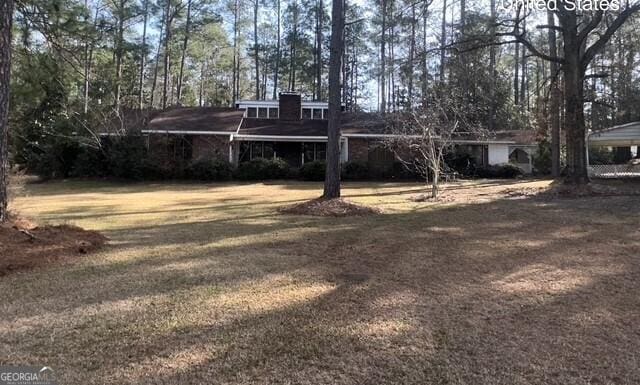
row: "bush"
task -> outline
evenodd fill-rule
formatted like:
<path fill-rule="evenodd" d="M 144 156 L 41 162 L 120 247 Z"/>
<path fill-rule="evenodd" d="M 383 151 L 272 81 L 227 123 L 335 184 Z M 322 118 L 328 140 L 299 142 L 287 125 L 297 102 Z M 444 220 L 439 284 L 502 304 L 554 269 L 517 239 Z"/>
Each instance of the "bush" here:
<path fill-rule="evenodd" d="M 323 161 L 314 161 L 306 163 L 300 168 L 299 172 L 299 176 L 302 180 L 309 181 L 322 181 L 325 179 L 326 167 L 326 163 Z"/>
<path fill-rule="evenodd" d="M 349 161 L 344 165 L 342 173 L 344 180 L 363 180 L 369 178 L 369 169 L 368 164 L 364 162 L 354 161 Z"/>
<path fill-rule="evenodd" d="M 233 172 L 232 168 L 229 162 L 227 162 L 217 159 L 200 159 L 191 163 L 186 170 L 186 177 L 191 179 L 205 181 L 223 181 L 231 179 Z"/>
<path fill-rule="evenodd" d="M 71 176 L 76 161 L 81 151 L 79 144 L 75 141 L 64 138 L 56 138 L 55 140 L 42 146 L 36 151 L 32 152 L 26 165 L 28 170 L 43 178 L 65 178 Z"/>
<path fill-rule="evenodd" d="M 257 180 L 280 179 L 287 178 L 290 174 L 290 168 L 286 161 L 278 158 L 276 159 L 269 159 L 257 158 L 250 161 L 241 163 L 236 170 L 235 175 L 237 179 L 244 180 Z"/>
<path fill-rule="evenodd" d="M 504 164 L 502 165 L 494 165 L 483 167 L 477 168 L 476 172 L 476 176 L 483 178 L 512 179 L 522 175 L 523 171 L 519 168 L 513 165 L 509 164 Z"/>
<path fill-rule="evenodd" d="M 547 175 L 551 173 L 552 160 L 550 143 L 545 139 L 538 144 L 538 148 L 536 153 L 533 158 L 533 165 L 535 170 L 537 174 Z"/>
<path fill-rule="evenodd" d="M 143 136 L 131 135 L 106 142 L 105 150 L 107 155 L 107 160 L 109 167 L 109 174 L 117 178 L 140 180 L 146 177 L 146 170 L 147 149 Z"/>
<path fill-rule="evenodd" d="M 457 151 L 455 152 L 447 153 L 444 158 L 445 164 L 452 170 L 457 172 L 461 175 L 465 176 L 469 176 L 474 174 L 476 170 L 476 161 L 474 157 L 470 154 L 465 152 Z"/>
<path fill-rule="evenodd" d="M 108 170 L 107 157 L 101 149 L 90 147 L 84 147 L 78 156 L 73 167 L 72 174 L 75 177 L 103 177 L 108 176 L 109 171 Z"/>

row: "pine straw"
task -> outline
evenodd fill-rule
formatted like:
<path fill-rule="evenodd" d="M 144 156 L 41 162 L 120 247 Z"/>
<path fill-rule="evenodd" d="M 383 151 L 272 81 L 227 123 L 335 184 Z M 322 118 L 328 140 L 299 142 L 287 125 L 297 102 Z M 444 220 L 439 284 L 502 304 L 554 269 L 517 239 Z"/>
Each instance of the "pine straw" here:
<path fill-rule="evenodd" d="M 371 215 L 380 214 L 382 211 L 376 208 L 360 205 L 347 201 L 341 198 L 331 199 L 326 199 L 321 197 L 309 201 L 281 208 L 279 211 L 284 214 L 303 215 L 330 217 L 366 216 Z"/>
<path fill-rule="evenodd" d="M 106 238 L 98 232 L 85 230 L 75 226 L 65 225 L 41 227 L 25 218 L 14 218 L 9 223 L 0 225 L 0 276 L 19 270 L 29 269 L 93 252 L 98 249 L 106 242 Z"/>

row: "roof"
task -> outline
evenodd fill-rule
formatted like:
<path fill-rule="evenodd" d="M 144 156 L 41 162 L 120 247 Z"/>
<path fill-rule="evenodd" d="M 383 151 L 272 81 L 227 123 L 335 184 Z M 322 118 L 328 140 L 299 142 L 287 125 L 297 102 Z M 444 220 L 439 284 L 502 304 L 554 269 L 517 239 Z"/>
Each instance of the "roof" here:
<path fill-rule="evenodd" d="M 589 134 L 589 144 L 600 146 L 631 146 L 640 145 L 640 122 L 633 122 L 616 126 L 593 132 Z"/>
<path fill-rule="evenodd" d="M 145 123 L 142 130 L 145 133 L 171 133 L 194 134 L 235 135 L 258 140 L 261 136 L 273 140 L 288 138 L 292 140 L 303 140 L 310 139 L 319 140 L 327 137 L 328 120 L 281 121 L 276 119 L 252 118 L 243 118 L 244 110 L 232 108 L 206 107 L 177 107 L 161 112 L 145 112 Z M 341 134 L 346 137 L 382 137 L 388 135 L 388 130 L 385 118 L 380 113 L 354 112 L 344 112 L 341 116 Z M 465 142 L 487 142 L 515 144 L 536 144 L 536 136 L 534 131 L 514 130 L 506 130 L 487 134 L 480 137 L 468 137 L 459 139 Z"/>
<path fill-rule="evenodd" d="M 227 133 L 232 134 L 236 132 L 243 119 L 244 111 L 232 108 L 204 107 L 178 107 L 157 114 L 149 123 L 143 131 L 148 132 L 173 132 L 196 133 L 200 132 L 205 133 Z"/>

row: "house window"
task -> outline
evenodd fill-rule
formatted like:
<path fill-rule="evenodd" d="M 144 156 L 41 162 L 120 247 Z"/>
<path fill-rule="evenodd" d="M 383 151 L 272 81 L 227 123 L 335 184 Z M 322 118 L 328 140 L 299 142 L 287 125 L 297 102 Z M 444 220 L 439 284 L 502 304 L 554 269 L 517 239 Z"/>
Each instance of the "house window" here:
<path fill-rule="evenodd" d="M 267 118 L 268 116 L 267 108 L 259 108 L 258 111 L 258 117 L 261 118 Z"/>
<path fill-rule="evenodd" d="M 327 120 L 329 115 L 328 109 L 323 109 L 323 119 Z"/>
<path fill-rule="evenodd" d="M 322 109 L 313 109 L 313 119 L 316 120 L 321 120 L 322 118 Z"/>
<path fill-rule="evenodd" d="M 273 119 L 277 119 L 278 117 L 278 112 L 279 114 L 278 108 L 269 108 L 269 118 Z"/>
<path fill-rule="evenodd" d="M 263 143 L 261 142 L 253 142 L 251 148 L 251 159 L 262 158 L 263 156 Z"/>
<path fill-rule="evenodd" d="M 257 109 L 254 107 L 251 107 L 247 108 L 247 117 L 250 118 L 256 118 L 257 116 Z"/>
<path fill-rule="evenodd" d="M 303 143 L 304 163 L 306 163 L 311 162 L 315 160 L 315 143 Z"/>
<path fill-rule="evenodd" d="M 263 156 L 265 159 L 269 159 L 274 158 L 274 153 L 273 142 L 263 142 Z"/>
<path fill-rule="evenodd" d="M 308 120 L 312 118 L 312 109 L 308 108 L 303 108 L 302 113 L 302 118 Z"/>
<path fill-rule="evenodd" d="M 315 160 L 322 161 L 326 160 L 326 143 L 315 143 Z"/>

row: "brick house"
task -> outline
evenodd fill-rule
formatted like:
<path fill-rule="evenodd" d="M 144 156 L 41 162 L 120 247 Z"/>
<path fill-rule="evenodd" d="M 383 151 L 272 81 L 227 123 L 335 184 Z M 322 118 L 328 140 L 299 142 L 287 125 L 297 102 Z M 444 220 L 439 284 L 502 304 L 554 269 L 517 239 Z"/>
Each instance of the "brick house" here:
<path fill-rule="evenodd" d="M 185 161 L 211 157 L 223 159 L 235 164 L 257 158 L 283 158 L 293 167 L 298 167 L 307 162 L 326 159 L 328 103 L 304 101 L 298 93 L 281 93 L 278 101 L 238 101 L 234 108 L 216 108 L 212 107 L 176 108 L 161 112 L 152 117 L 141 131 L 148 139 L 150 152 L 165 152 L 168 145 L 175 155 Z M 373 113 L 345 113 L 341 116 L 341 162 L 356 161 L 367 163 L 371 170 L 381 170 L 392 167 L 395 160 L 393 154 L 379 143 L 386 137 L 384 122 L 380 115 Z M 478 165 L 516 164 L 526 172 L 532 172 L 532 155 L 536 148 L 535 139 L 530 133 L 519 131 L 496 132 L 492 138 L 459 141 L 456 145 L 474 157 Z"/>

